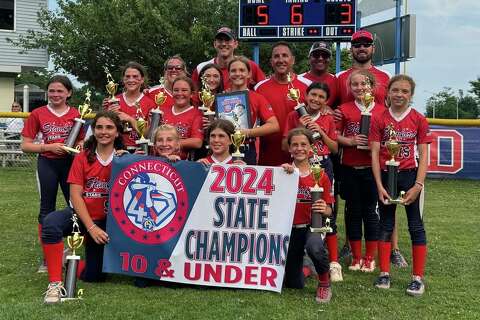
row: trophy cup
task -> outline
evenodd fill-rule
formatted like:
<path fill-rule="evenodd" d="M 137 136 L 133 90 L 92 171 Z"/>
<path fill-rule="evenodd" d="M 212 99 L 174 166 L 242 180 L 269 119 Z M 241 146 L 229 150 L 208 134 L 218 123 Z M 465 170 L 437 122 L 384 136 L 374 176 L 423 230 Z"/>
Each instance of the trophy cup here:
<path fill-rule="evenodd" d="M 202 110 L 205 117 L 206 116 L 207 117 L 210 123 L 214 120 L 215 115 L 215 111 L 211 109 L 215 100 L 215 95 L 213 94 L 208 86 L 206 78 L 203 75 L 201 80 L 202 84 L 202 89 L 200 93 L 199 91 L 199 97 L 202 102 L 202 106 L 199 107 L 199 110 Z"/>
<path fill-rule="evenodd" d="M 144 118 L 143 114 L 138 103 L 139 102 L 136 102 L 137 112 L 137 116 L 136 125 L 138 134 L 140 135 L 140 139 L 136 140 L 135 142 L 136 144 L 139 148 L 141 150 L 146 154 L 148 154 L 148 148 L 150 141 L 150 140 L 145 138 L 144 136 L 146 132 L 147 126 L 147 122 Z"/>
<path fill-rule="evenodd" d="M 65 144 L 62 148 L 67 152 L 76 154 L 80 153 L 80 146 L 74 147 L 81 129 L 85 122 L 84 117 L 92 113 L 92 109 L 90 107 L 91 91 L 87 89 L 86 94 L 86 97 L 83 105 L 79 105 L 78 110 L 80 114 L 80 118 L 74 118 L 75 123 L 70 132 Z"/>
<path fill-rule="evenodd" d="M 311 187 L 310 190 L 312 204 L 318 200 L 321 199 L 324 189 L 319 186 L 319 182 L 324 173 L 324 169 L 317 162 L 310 167 L 315 184 L 314 187 Z M 310 229 L 312 233 L 318 233 L 325 234 L 328 232 L 332 232 L 332 228 L 330 226 L 330 220 L 328 217 L 326 220 L 325 226 L 323 226 L 323 219 L 322 214 L 318 213 L 312 211 L 311 225 Z"/>
<path fill-rule="evenodd" d="M 119 100 L 119 99 L 115 97 L 117 89 L 118 89 L 118 84 L 114 82 L 114 80 L 112 76 L 107 67 L 104 67 L 104 71 L 106 75 L 107 79 L 106 89 L 107 91 L 110 96 L 109 102 L 113 104 L 118 104 Z"/>
<path fill-rule="evenodd" d="M 242 160 L 244 157 L 246 155 L 240 152 L 240 148 L 244 143 L 246 138 L 245 134 L 241 132 L 239 123 L 238 122 L 238 117 L 235 113 L 233 116 L 234 117 L 233 121 L 235 126 L 235 132 L 229 136 L 235 148 L 235 152 L 232 155 L 232 159 L 235 160 Z"/>
<path fill-rule="evenodd" d="M 371 114 L 370 110 L 371 105 L 374 100 L 374 95 L 373 97 L 370 81 L 367 77 L 366 80 L 366 87 L 364 90 L 364 95 L 362 99 L 363 105 L 363 109 L 361 113 L 360 127 L 360 131 L 359 133 L 368 137 L 370 126 Z M 368 150 L 370 146 L 366 145 L 357 145 L 357 149 L 361 149 Z"/>
<path fill-rule="evenodd" d="M 72 253 L 66 257 L 67 263 L 67 267 L 65 279 L 65 289 L 66 293 L 65 297 L 60 298 L 62 302 L 65 301 L 81 299 L 82 293 L 83 295 L 83 290 L 81 289 L 76 293 L 77 272 L 78 264 L 80 260 L 80 256 L 76 255 L 75 250 L 79 249 L 82 245 L 85 237 L 81 235 L 77 216 L 74 212 L 72 216 L 73 226 L 72 231 L 72 235 L 67 237 L 67 243 L 68 247 L 72 250 Z"/>
<path fill-rule="evenodd" d="M 157 106 L 155 109 L 151 110 L 151 116 L 150 127 L 147 136 L 150 141 L 148 145 L 153 146 L 155 141 L 155 137 L 154 135 L 156 130 L 162 121 L 163 112 L 160 108 L 165 102 L 167 98 L 166 94 L 161 89 L 155 96 L 155 102 Z M 164 87 L 164 81 L 163 76 L 160 80 L 160 82 L 163 89 Z"/>
<path fill-rule="evenodd" d="M 293 109 L 298 113 L 299 117 L 309 115 L 306 109 L 306 108 L 305 104 L 299 102 L 300 95 L 300 91 L 299 89 L 294 87 L 292 82 L 292 78 L 290 73 L 289 72 L 287 76 L 288 86 L 288 91 L 287 96 L 292 100 L 296 101 L 297 105 Z M 321 135 L 317 132 L 316 131 L 312 133 L 312 135 L 314 140 L 318 140 L 321 139 Z"/>
<path fill-rule="evenodd" d="M 390 197 L 389 204 L 403 204 L 403 199 L 404 191 L 400 191 L 400 196 L 397 189 L 398 173 L 398 169 L 400 162 L 396 161 L 395 158 L 399 153 L 401 147 L 400 143 L 396 139 L 396 133 L 392 123 L 387 127 L 389 139 L 385 143 L 388 153 L 391 159 L 386 161 L 387 171 L 387 191 Z"/>

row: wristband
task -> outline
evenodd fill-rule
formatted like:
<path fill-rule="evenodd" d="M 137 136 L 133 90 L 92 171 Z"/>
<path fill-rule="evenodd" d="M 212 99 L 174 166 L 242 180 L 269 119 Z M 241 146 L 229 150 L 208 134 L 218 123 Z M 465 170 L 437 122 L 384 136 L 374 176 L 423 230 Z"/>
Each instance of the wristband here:
<path fill-rule="evenodd" d="M 89 232 L 94 229 L 94 228 L 98 226 L 94 223 L 93 222 L 92 226 L 87 229 L 87 233 L 91 233 Z"/>
<path fill-rule="evenodd" d="M 424 188 L 424 184 L 418 181 L 416 181 L 415 184 L 417 184 L 423 189 Z"/>

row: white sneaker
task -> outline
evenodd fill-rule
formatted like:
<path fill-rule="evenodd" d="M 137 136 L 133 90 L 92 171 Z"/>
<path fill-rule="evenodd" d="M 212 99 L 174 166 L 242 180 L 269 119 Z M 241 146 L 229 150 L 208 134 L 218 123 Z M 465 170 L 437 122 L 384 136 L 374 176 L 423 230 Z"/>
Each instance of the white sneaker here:
<path fill-rule="evenodd" d="M 333 282 L 338 282 L 343 281 L 342 271 L 342 267 L 341 266 L 338 262 L 333 261 L 331 262 L 330 263 L 330 281 Z"/>
<path fill-rule="evenodd" d="M 361 268 L 363 264 L 363 259 L 352 259 L 352 261 L 348 269 L 352 271 L 359 271 Z"/>
<path fill-rule="evenodd" d="M 63 286 L 62 282 L 50 282 L 48 286 L 47 291 L 43 294 L 45 294 L 44 299 L 44 303 L 48 304 L 52 304 L 60 302 L 61 298 L 66 295 L 66 292 L 64 287 Z"/>
<path fill-rule="evenodd" d="M 374 271 L 376 266 L 374 258 L 370 256 L 367 256 L 363 258 L 363 262 L 360 270 L 363 272 L 365 272 L 369 273 Z"/>
<path fill-rule="evenodd" d="M 42 260 L 42 261 L 37 270 L 37 273 L 47 273 L 48 271 L 47 266 L 45 260 Z"/>

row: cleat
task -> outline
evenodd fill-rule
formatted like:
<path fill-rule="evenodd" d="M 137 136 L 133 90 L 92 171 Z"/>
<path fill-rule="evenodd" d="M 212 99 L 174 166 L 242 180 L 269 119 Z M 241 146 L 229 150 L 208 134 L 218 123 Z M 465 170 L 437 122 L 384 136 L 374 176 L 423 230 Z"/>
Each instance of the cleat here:
<path fill-rule="evenodd" d="M 422 296 L 425 290 L 425 286 L 421 277 L 417 276 L 413 276 L 412 281 L 408 286 L 406 290 L 406 293 L 409 295 L 417 297 Z"/>
<path fill-rule="evenodd" d="M 408 263 L 407 262 L 401 253 L 399 249 L 396 249 L 392 250 L 390 258 L 392 264 L 396 267 L 400 268 L 404 268 L 408 267 Z"/>
<path fill-rule="evenodd" d="M 333 282 L 338 282 L 343 281 L 342 271 L 342 267 L 341 266 L 338 262 L 333 261 L 331 262 L 330 263 L 330 268 L 329 272 L 330 276 L 330 281 Z"/>
<path fill-rule="evenodd" d="M 62 297 L 66 295 L 65 287 L 64 289 L 62 282 L 52 282 L 48 284 L 47 290 L 44 294 L 44 303 L 47 304 L 54 304 L 60 302 Z"/>
<path fill-rule="evenodd" d="M 361 268 L 363 264 L 363 259 L 353 259 L 349 267 L 348 266 L 349 270 L 353 271 L 357 271 L 361 270 Z"/>
<path fill-rule="evenodd" d="M 45 260 L 42 260 L 42 262 L 39 266 L 37 270 L 37 273 L 47 273 L 48 271 L 47 267 L 46 262 Z"/>
<path fill-rule="evenodd" d="M 388 289 L 390 288 L 390 284 L 391 282 L 389 274 L 385 274 L 387 275 L 382 275 L 378 277 L 374 283 L 374 285 L 376 288 L 383 289 Z"/>
<path fill-rule="evenodd" d="M 330 302 L 332 295 L 332 291 L 330 286 L 326 287 L 322 286 L 319 285 L 317 288 L 316 295 L 315 299 L 317 303 L 326 303 Z"/>
<path fill-rule="evenodd" d="M 369 273 L 374 271 L 375 269 L 375 262 L 374 258 L 370 256 L 367 256 L 363 258 L 363 261 L 361 266 L 360 271 Z"/>

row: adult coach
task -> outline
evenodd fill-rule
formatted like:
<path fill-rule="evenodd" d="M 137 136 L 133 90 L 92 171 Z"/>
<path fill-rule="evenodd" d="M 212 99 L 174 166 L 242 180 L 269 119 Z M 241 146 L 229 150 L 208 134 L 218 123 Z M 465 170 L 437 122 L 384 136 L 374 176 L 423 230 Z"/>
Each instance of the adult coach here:
<path fill-rule="evenodd" d="M 372 58 L 375 48 L 373 35 L 369 32 L 365 30 L 359 30 L 352 35 L 351 42 L 352 67 L 344 71 L 337 73 L 339 101 L 339 105 L 354 100 L 354 98 L 347 84 L 349 76 L 354 70 L 359 69 L 367 70 L 374 75 L 377 84 L 374 92 L 375 100 L 379 103 L 384 104 L 387 91 L 387 86 L 390 78 L 390 74 L 373 66 L 372 62 Z"/>
<path fill-rule="evenodd" d="M 290 155 L 281 148 L 282 144 L 283 132 L 287 119 L 288 114 L 293 110 L 297 103 L 288 97 L 288 91 L 292 86 L 300 90 L 300 96 L 299 100 L 303 102 L 308 85 L 300 79 L 292 72 L 292 68 L 295 62 L 295 58 L 292 52 L 290 45 L 286 42 L 278 42 L 272 46 L 270 63 L 274 72 L 271 77 L 260 82 L 255 86 L 255 90 L 266 98 L 270 104 L 281 128 L 280 132 L 261 137 L 260 140 L 261 151 L 259 155 L 259 165 L 277 166 L 291 161 Z M 291 77 L 291 84 L 289 84 L 288 79 L 289 73 Z"/>
<path fill-rule="evenodd" d="M 192 71 L 192 79 L 194 83 L 198 83 L 199 79 L 199 74 L 204 66 L 210 63 L 214 63 L 220 66 L 223 78 L 224 88 L 227 91 L 230 87 L 228 67 L 231 60 L 233 60 L 234 55 L 234 51 L 238 46 L 238 42 L 232 29 L 228 27 L 222 27 L 217 30 L 213 44 L 217 52 L 217 56 L 207 61 L 201 63 Z M 253 88 L 260 81 L 265 79 L 265 75 L 258 65 L 254 61 L 249 60 L 251 75 L 249 82 L 249 88 Z"/>
<path fill-rule="evenodd" d="M 337 93 L 337 80 L 336 76 L 328 72 L 332 53 L 329 45 L 325 42 L 314 42 L 309 51 L 309 58 L 310 70 L 297 76 L 303 81 L 309 84 L 314 82 L 325 83 L 329 89 L 329 96 L 326 104 L 332 109 L 336 107 Z"/>

